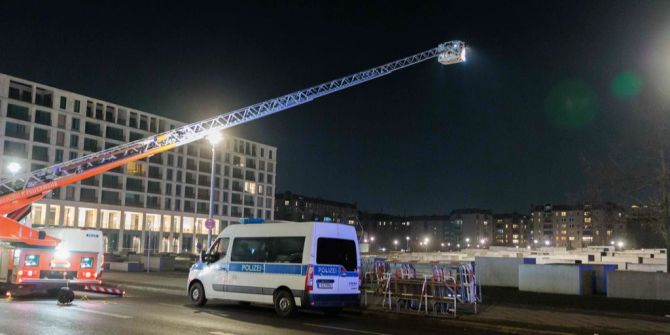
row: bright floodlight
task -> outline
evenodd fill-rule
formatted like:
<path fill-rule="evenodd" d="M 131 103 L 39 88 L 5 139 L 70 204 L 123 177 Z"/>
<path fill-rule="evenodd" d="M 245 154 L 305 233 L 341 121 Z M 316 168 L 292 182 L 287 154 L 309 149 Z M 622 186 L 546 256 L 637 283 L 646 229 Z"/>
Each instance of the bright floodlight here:
<path fill-rule="evenodd" d="M 619 248 L 623 248 L 624 244 L 624 243 L 623 241 L 619 241 L 617 244 L 617 245 Z"/>
<path fill-rule="evenodd" d="M 8 171 L 12 174 L 15 174 L 21 170 L 21 166 L 19 163 L 15 162 L 10 162 L 7 166 Z"/>
<path fill-rule="evenodd" d="M 208 142 L 213 146 L 219 143 L 223 138 L 222 134 L 221 133 L 217 131 L 208 135 L 207 138 Z"/>
<path fill-rule="evenodd" d="M 393 242 L 395 246 L 396 245 L 398 244 L 398 240 L 394 240 Z"/>
<path fill-rule="evenodd" d="M 460 41 L 454 41 L 450 42 L 447 42 L 439 45 L 438 48 L 439 49 L 438 60 L 441 64 L 446 65 L 458 63 L 465 62 L 466 51 L 466 47 L 464 42 Z"/>

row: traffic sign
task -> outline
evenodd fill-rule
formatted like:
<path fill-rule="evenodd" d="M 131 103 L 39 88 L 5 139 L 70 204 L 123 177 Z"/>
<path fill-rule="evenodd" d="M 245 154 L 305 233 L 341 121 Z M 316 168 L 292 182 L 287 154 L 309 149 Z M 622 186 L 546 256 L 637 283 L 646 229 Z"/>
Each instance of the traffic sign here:
<path fill-rule="evenodd" d="M 213 229 L 215 225 L 215 220 L 212 218 L 208 218 L 205 222 L 205 227 L 208 229 Z"/>

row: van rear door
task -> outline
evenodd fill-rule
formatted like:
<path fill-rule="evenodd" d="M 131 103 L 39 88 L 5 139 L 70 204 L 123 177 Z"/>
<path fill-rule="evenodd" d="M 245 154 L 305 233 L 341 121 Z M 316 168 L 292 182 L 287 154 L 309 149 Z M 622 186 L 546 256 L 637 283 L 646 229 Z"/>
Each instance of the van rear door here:
<path fill-rule="evenodd" d="M 355 240 L 324 237 L 317 238 L 317 246 L 316 265 L 314 271 L 314 292 L 324 294 L 359 294 L 358 271 L 357 273 L 358 261 Z"/>

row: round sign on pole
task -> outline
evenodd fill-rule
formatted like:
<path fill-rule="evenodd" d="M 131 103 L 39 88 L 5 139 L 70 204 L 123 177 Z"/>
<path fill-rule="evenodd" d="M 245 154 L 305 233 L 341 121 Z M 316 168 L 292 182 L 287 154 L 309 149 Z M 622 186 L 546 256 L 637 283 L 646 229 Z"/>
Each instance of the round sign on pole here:
<path fill-rule="evenodd" d="M 215 220 L 212 218 L 208 218 L 205 222 L 205 227 L 208 229 L 213 229 L 215 225 Z"/>

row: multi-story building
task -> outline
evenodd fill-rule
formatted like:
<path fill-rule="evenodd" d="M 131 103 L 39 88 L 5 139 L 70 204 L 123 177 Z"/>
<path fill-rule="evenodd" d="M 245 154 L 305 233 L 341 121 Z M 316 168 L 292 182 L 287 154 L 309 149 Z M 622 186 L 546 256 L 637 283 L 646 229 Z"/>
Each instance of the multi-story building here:
<path fill-rule="evenodd" d="M 411 229 L 410 222 L 401 216 L 379 213 L 370 214 L 368 213 L 361 213 L 361 223 L 364 230 L 364 237 L 371 245 L 371 249 L 377 250 L 379 248 L 384 248 L 388 250 L 399 249 L 405 249 L 410 245 L 407 238 L 410 234 Z"/>
<path fill-rule="evenodd" d="M 573 248 L 580 248 L 592 245 L 609 245 L 611 240 L 615 236 L 623 236 L 625 232 L 625 220 L 622 208 L 611 203 L 596 206 L 588 204 L 570 206 L 566 205 L 554 205 L 534 206 L 531 212 L 532 230 L 532 236 L 534 244 Z"/>
<path fill-rule="evenodd" d="M 197 245 L 205 245 L 207 231 L 204 225 L 209 209 L 212 150 L 207 142 L 194 143 L 120 167 L 105 173 L 53 191 L 49 196 L 34 204 L 29 219 L 36 225 L 83 227 L 101 229 L 104 233 L 105 249 L 111 251 L 194 252 Z M 178 127 L 181 122 L 108 102 L 6 75 L 0 74 L 0 162 L 2 176 L 10 176 L 6 166 L 11 162 L 18 162 L 25 171 L 38 169 Z M 276 157 L 276 147 L 225 135 L 225 140 L 216 147 L 215 159 L 214 216 L 216 223 L 214 233 L 244 217 L 273 218 Z"/>
<path fill-rule="evenodd" d="M 502 246 L 526 246 L 528 241 L 526 232 L 529 220 L 527 215 L 520 214 L 515 212 L 516 213 L 500 214 L 496 214 L 493 216 L 494 226 L 494 232 L 493 245 Z"/>
<path fill-rule="evenodd" d="M 411 234 L 412 244 L 416 250 L 448 250 L 456 247 L 460 240 L 460 226 L 453 222 L 449 215 L 427 215 L 423 216 L 416 216 L 408 217 L 407 221 L 411 223 Z"/>
<path fill-rule="evenodd" d="M 461 234 L 462 240 L 460 243 L 462 247 L 472 247 L 478 245 L 481 247 L 489 246 L 493 240 L 493 219 L 491 210 L 479 209 L 455 209 L 450 214 L 450 220 L 453 221 L 456 225 L 461 227 Z"/>
<path fill-rule="evenodd" d="M 360 224 L 359 215 L 359 211 L 356 204 L 335 201 L 318 198 L 299 195 L 288 192 L 276 194 L 275 218 L 278 220 L 285 220 L 301 222 L 306 221 L 321 221 L 327 218 L 332 222 L 356 225 Z"/>

